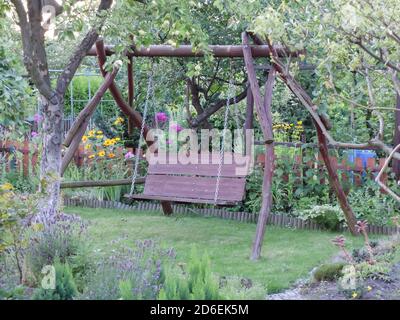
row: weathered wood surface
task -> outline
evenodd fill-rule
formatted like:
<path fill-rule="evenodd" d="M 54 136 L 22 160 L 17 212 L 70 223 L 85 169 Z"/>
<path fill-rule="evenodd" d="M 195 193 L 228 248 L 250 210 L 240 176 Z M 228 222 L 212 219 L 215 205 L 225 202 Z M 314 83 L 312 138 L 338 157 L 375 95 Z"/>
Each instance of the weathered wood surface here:
<path fill-rule="evenodd" d="M 170 175 L 147 175 L 144 191 L 144 195 L 174 197 L 197 199 L 203 199 L 214 200 L 217 179 L 213 177 L 178 176 Z M 218 199 L 232 201 L 239 201 L 243 200 L 245 189 L 245 178 L 231 178 L 221 177 L 219 190 Z"/>

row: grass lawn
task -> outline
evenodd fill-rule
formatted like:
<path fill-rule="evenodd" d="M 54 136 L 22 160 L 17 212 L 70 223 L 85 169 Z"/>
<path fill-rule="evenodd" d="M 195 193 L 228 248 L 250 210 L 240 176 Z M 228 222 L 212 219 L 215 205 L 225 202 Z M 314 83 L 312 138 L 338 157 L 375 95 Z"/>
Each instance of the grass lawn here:
<path fill-rule="evenodd" d="M 307 275 L 312 268 L 327 260 L 338 251 L 329 241 L 337 234 L 330 232 L 293 230 L 271 226 L 267 227 L 261 259 L 255 262 L 249 260 L 250 250 L 255 230 L 255 225 L 220 219 L 213 217 L 180 216 L 164 217 L 160 212 L 133 212 L 120 210 L 80 208 L 66 208 L 65 212 L 78 214 L 90 222 L 89 230 L 90 244 L 93 250 L 98 249 L 105 251 L 111 250 L 110 242 L 123 236 L 128 236 L 128 241 L 148 239 L 156 240 L 163 246 L 172 247 L 176 250 L 178 261 L 187 261 L 192 245 L 196 245 L 200 250 L 206 249 L 211 259 L 213 272 L 219 275 L 234 275 L 248 278 L 266 287 L 269 293 L 277 292 L 289 287 L 296 280 Z M 361 237 L 355 238 L 347 235 L 349 247 L 362 245 Z"/>

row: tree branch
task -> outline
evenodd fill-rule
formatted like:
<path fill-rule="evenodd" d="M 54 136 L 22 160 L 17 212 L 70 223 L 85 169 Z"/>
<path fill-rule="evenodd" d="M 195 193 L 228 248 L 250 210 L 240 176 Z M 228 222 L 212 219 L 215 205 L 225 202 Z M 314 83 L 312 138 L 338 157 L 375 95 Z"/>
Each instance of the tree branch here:
<path fill-rule="evenodd" d="M 398 72 L 400 72 L 400 68 L 399 68 L 389 61 L 385 61 L 382 57 L 376 54 L 369 49 L 363 44 L 361 39 L 354 40 L 350 39 L 349 40 L 349 41 L 357 45 L 369 55 L 375 59 L 376 60 L 382 63 L 386 66 Z"/>
<path fill-rule="evenodd" d="M 98 26 L 95 26 L 87 33 L 70 58 L 69 62 L 66 66 L 63 71 L 59 76 L 57 80 L 57 92 L 63 96 L 71 80 L 76 72 L 82 61 L 86 56 L 87 52 L 92 48 L 99 36 L 98 32 L 100 31 L 103 26 L 106 19 L 106 15 L 102 15 Z M 98 13 L 104 10 L 107 10 L 111 7 L 113 0 L 102 0 L 98 8 Z"/>
<path fill-rule="evenodd" d="M 41 7 L 39 1 L 29 1 L 28 9 L 29 11 L 29 22 L 28 19 L 28 15 L 21 0 L 11 0 L 11 1 L 15 8 L 18 18 L 18 23 L 21 33 L 23 52 L 23 61 L 31 79 L 41 94 L 50 100 L 53 96 L 48 75 L 46 59 L 46 55 L 44 49 L 44 42 L 43 33 L 41 25 Z"/>
<path fill-rule="evenodd" d="M 235 102 L 238 103 L 247 97 L 247 87 L 239 94 L 235 96 L 237 97 L 230 98 L 227 102 L 227 99 L 222 99 L 212 105 L 206 109 L 205 109 L 203 113 L 199 114 L 196 118 L 191 121 L 191 126 L 194 128 L 198 127 L 201 123 L 207 119 L 216 112 L 227 104 L 231 105 L 235 103 Z"/>

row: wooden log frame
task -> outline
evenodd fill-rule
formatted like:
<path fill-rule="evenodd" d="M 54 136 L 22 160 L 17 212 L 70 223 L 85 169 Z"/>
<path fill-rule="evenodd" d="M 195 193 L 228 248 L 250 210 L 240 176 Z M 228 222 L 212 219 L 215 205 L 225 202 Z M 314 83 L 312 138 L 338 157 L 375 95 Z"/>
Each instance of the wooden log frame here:
<path fill-rule="evenodd" d="M 133 61 L 133 57 L 129 57 L 129 62 L 127 67 L 128 83 L 128 101 L 129 105 L 133 110 L 134 98 L 134 86 Z M 128 118 L 128 132 L 129 136 L 132 136 L 134 124 L 131 118 Z"/>
<path fill-rule="evenodd" d="M 243 53 L 245 64 L 247 70 L 253 101 L 249 101 L 249 104 L 254 102 L 259 119 L 266 145 L 265 157 L 266 161 L 262 189 L 262 204 L 258 219 L 256 231 L 251 254 L 251 259 L 255 260 L 259 259 L 268 218 L 270 214 L 272 206 L 272 181 L 274 166 L 274 149 L 273 142 L 272 119 L 272 114 L 271 109 L 273 88 L 275 82 L 276 72 L 273 67 L 269 72 L 265 88 L 265 93 L 263 101 L 262 99 L 260 89 L 257 81 L 253 58 L 251 50 L 249 46 L 249 41 L 247 33 L 242 33 Z"/>
<path fill-rule="evenodd" d="M 109 88 L 110 92 L 119 108 L 137 128 L 141 128 L 142 122 L 142 117 L 139 112 L 131 108 L 131 106 L 125 102 L 119 90 L 114 81 L 113 80 Z M 99 67 L 103 77 L 107 77 L 107 73 L 104 67 L 107 58 L 103 40 L 101 39 L 96 42 L 96 48 L 98 60 Z M 171 203 L 167 201 L 161 201 L 162 208 L 165 215 L 170 215 L 173 213 L 173 209 Z M 149 134 L 149 130 L 147 126 L 144 126 L 144 135 L 147 146 L 151 146 L 154 140 Z"/>
<path fill-rule="evenodd" d="M 101 99 L 107 90 L 114 80 L 121 66 L 121 62 L 115 64 L 113 70 L 105 77 L 104 81 L 95 94 L 85 107 L 79 114 L 67 134 L 63 144 L 68 148 L 62 159 L 61 172 L 61 176 L 63 175 L 68 165 L 72 159 L 75 153 L 78 148 L 82 138 L 87 128 L 89 121 Z"/>
<path fill-rule="evenodd" d="M 134 45 L 125 53 L 129 57 L 135 56 L 138 57 L 205 57 L 205 52 L 201 50 L 196 51 L 191 45 L 181 45 L 177 47 L 166 45 L 150 45 L 152 46 L 136 48 Z M 243 47 L 240 45 L 208 45 L 208 52 L 215 57 L 243 57 Z M 253 57 L 270 57 L 270 47 L 267 45 L 251 45 L 250 49 Z M 281 46 L 276 46 L 275 50 L 280 57 L 289 57 L 287 56 L 296 57 L 306 52 L 304 50 L 290 51 Z M 104 46 L 105 54 L 109 56 L 115 53 L 113 46 L 109 45 Z M 87 54 L 89 56 L 97 56 L 97 46 L 90 49 Z"/>
<path fill-rule="evenodd" d="M 296 57 L 304 51 L 290 52 L 280 47 L 273 47 L 270 43 L 266 44 L 254 35 L 250 33 L 256 45 L 249 45 L 249 33 L 243 32 L 242 37 L 242 46 L 209 46 L 210 53 L 217 57 L 244 57 L 245 65 L 247 70 L 249 82 L 249 89 L 245 96 L 248 95 L 246 118 L 246 128 L 252 127 L 253 105 L 255 106 L 260 122 L 266 148 L 265 152 L 267 168 L 264 172 L 263 191 L 263 202 L 258 221 L 251 258 L 256 259 L 260 258 L 261 247 L 265 232 L 265 228 L 271 208 L 272 200 L 271 188 L 273 172 L 274 155 L 271 106 L 273 87 L 277 73 L 300 100 L 311 114 L 316 125 L 319 139 L 319 147 L 327 166 L 328 172 L 332 173 L 333 168 L 329 162 L 329 156 L 325 157 L 328 144 L 334 142 L 328 133 L 329 127 L 328 120 L 320 116 L 308 95 L 303 93 L 294 79 L 289 79 L 280 66 L 274 59 L 280 57 Z M 127 51 L 126 55 L 130 58 L 134 56 L 153 57 L 161 56 L 168 57 L 201 57 L 205 55 L 202 51 L 193 51 L 191 46 L 181 46 L 177 48 L 162 46 L 151 46 L 147 48 L 138 48 L 132 47 L 132 51 Z M 113 81 L 109 87 L 112 96 L 122 111 L 136 127 L 140 127 L 142 120 L 141 114 L 132 109 L 133 95 L 132 60 L 130 60 L 128 75 L 129 89 L 129 104 L 124 101 L 120 92 Z M 253 61 L 254 57 L 270 57 L 272 65 L 266 82 L 264 99 L 262 99 Z M 113 54 L 113 47 L 109 46 L 105 47 L 102 40 L 98 40 L 95 47 L 88 51 L 88 55 L 97 55 L 101 72 L 104 77 L 108 74 L 103 68 L 107 55 Z M 162 202 L 164 213 L 168 214 L 172 213 L 172 208 L 169 202 Z M 337 179 L 331 179 L 336 186 L 335 190 L 340 194 L 341 187 Z M 352 211 L 349 205 L 346 218 L 351 218 Z M 352 218 L 348 226 L 353 233 Z M 347 201 L 347 198 L 338 196 L 339 201 Z M 152 139 L 145 139 L 148 144 L 152 144 Z M 145 137 L 149 129 L 145 126 Z"/>
<path fill-rule="evenodd" d="M 130 185 L 131 183 L 131 179 L 117 179 L 115 180 L 91 181 L 87 180 L 88 181 L 65 181 L 61 182 L 61 189 L 74 188 L 78 188 L 99 187 L 104 187 L 117 186 Z M 136 184 L 143 184 L 145 181 L 145 177 L 141 177 L 136 179 Z"/>
<path fill-rule="evenodd" d="M 353 235 L 358 235 L 355 225 L 356 221 L 355 215 L 349 203 L 346 195 L 341 185 L 328 153 L 328 142 L 334 144 L 335 141 L 333 140 L 328 132 L 331 126 L 327 118 L 319 115 L 317 106 L 314 105 L 311 98 L 292 76 L 282 68 L 282 64 L 279 59 L 279 55 L 271 44 L 272 43 L 268 43 L 270 48 L 272 65 L 274 66 L 282 80 L 310 113 L 317 131 L 319 149 L 326 166 L 329 176 L 329 181 L 332 188 L 335 192 L 342 210 L 345 216 L 348 227 L 350 231 Z M 251 34 L 254 41 L 258 44 L 265 44 L 257 35 Z"/>
<path fill-rule="evenodd" d="M 382 177 L 389 164 L 392 159 L 394 154 L 399 150 L 400 150 L 400 144 L 398 144 L 393 150 L 392 152 L 387 159 L 386 159 L 384 164 L 378 174 L 375 180 L 381 187 L 384 191 L 390 195 L 398 202 L 400 202 L 400 196 L 397 194 L 392 190 L 382 181 Z"/>

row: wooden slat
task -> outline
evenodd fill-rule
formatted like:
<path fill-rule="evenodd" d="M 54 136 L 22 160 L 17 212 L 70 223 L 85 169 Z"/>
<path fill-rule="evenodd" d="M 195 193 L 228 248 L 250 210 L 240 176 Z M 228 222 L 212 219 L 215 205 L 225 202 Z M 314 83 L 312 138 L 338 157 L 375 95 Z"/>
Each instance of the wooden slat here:
<path fill-rule="evenodd" d="M 176 202 L 191 203 L 210 204 L 214 204 L 214 201 L 212 200 L 207 199 L 191 198 L 175 197 L 171 197 L 155 195 L 136 194 L 131 196 L 127 195 L 124 197 L 129 199 L 148 200 L 154 200 L 167 201 Z M 218 200 L 216 203 L 218 205 L 224 205 L 226 206 L 235 205 L 239 202 L 235 201 Z"/>
<path fill-rule="evenodd" d="M 175 162 L 180 162 L 175 158 L 169 158 L 168 154 L 165 155 L 166 163 L 154 163 L 151 157 L 149 160 L 148 174 L 164 174 L 187 175 L 210 176 L 217 176 L 219 164 L 219 154 L 197 155 L 196 160 L 186 164 Z M 249 157 L 245 157 L 241 155 L 233 155 L 229 153 L 225 153 L 225 157 L 226 161 L 222 163 L 221 176 L 224 177 L 244 177 L 248 175 L 249 171 Z M 164 159 L 163 154 L 157 155 L 158 159 Z M 240 159 L 237 161 L 234 159 Z"/>
<path fill-rule="evenodd" d="M 148 175 L 146 181 L 144 192 L 144 195 L 173 197 L 175 196 L 185 198 L 213 200 L 215 195 L 216 184 L 217 178 L 201 177 L 173 176 L 161 175 Z M 225 201 L 242 201 L 245 193 L 245 178 L 220 178 L 220 184 L 218 198 Z"/>

